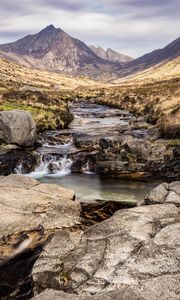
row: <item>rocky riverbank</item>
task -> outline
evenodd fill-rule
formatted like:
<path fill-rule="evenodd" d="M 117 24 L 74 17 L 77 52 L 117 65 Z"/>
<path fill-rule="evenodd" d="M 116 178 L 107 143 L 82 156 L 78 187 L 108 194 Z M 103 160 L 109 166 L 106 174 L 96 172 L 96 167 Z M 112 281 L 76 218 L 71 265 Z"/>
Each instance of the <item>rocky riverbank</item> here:
<path fill-rule="evenodd" d="M 72 102 L 70 105 L 71 115 L 74 114 L 74 120 L 68 129 L 49 131 L 40 134 L 37 141 L 36 134 L 35 125 L 28 112 L 18 110 L 1 112 L 0 117 L 1 123 L 0 142 L 1 140 L 0 153 L 0 174 L 7 175 L 18 171 L 23 174 L 27 174 L 39 168 L 40 162 L 46 162 L 47 168 L 47 172 L 53 173 L 64 168 L 62 161 L 65 154 L 70 163 L 70 172 L 75 173 L 81 173 L 86 169 L 97 174 L 104 175 L 114 175 L 133 179 L 137 178 L 170 179 L 180 179 L 180 158 L 179 145 L 168 140 L 162 139 L 156 126 L 150 125 L 144 117 L 137 118 L 128 112 L 91 103 L 76 103 Z"/>
<path fill-rule="evenodd" d="M 145 204 L 152 204 L 128 209 L 114 210 L 114 215 L 98 223 L 88 223 L 85 227 L 84 218 L 88 220 L 87 214 L 82 213 L 84 208 L 75 202 L 73 191 L 51 184 L 41 184 L 37 181 L 24 176 L 13 175 L 1 178 L 0 213 L 1 220 L 0 229 L 0 266 L 1 274 L 0 295 L 1 299 L 31 299 L 34 291 L 36 295 L 35 299 L 97 299 L 115 299 L 174 300 L 179 299 L 179 281 L 180 277 L 179 258 L 179 252 L 180 243 L 179 239 L 180 225 L 179 213 L 180 195 L 180 182 L 174 182 L 170 184 L 162 184 L 145 197 Z M 34 284 L 32 280 L 32 267 L 37 259 L 33 272 Z"/>
<path fill-rule="evenodd" d="M 41 138 L 47 146 L 39 148 L 39 152 L 47 156 L 48 154 L 59 155 L 64 155 L 65 151 L 67 155 L 73 162 L 71 168 L 72 173 L 80 173 L 88 166 L 89 171 L 102 175 L 114 175 L 126 178 L 151 178 L 180 179 L 180 159 L 179 144 L 171 143 L 171 141 L 160 138 L 160 134 L 157 127 L 148 123 L 145 117 L 136 118 L 127 111 L 107 107 L 91 103 L 72 103 L 71 105 L 71 110 L 74 115 L 74 120 L 71 124 L 68 130 L 46 133 Z"/>

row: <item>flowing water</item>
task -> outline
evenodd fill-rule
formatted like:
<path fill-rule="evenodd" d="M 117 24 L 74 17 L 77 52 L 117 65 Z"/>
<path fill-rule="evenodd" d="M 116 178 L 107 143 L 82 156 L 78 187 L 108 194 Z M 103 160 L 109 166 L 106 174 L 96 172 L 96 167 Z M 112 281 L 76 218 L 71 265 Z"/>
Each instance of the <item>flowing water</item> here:
<path fill-rule="evenodd" d="M 77 201 L 110 200 L 125 202 L 134 202 L 141 201 L 150 190 L 160 182 L 148 182 L 124 180 L 116 176 L 100 176 L 91 171 L 88 160 L 82 168 L 81 174 L 71 173 L 71 167 L 73 163 L 72 154 L 76 153 L 77 149 L 73 142 L 73 136 L 77 134 L 86 133 L 92 133 L 96 134 L 107 128 L 108 131 L 115 130 L 117 125 L 128 125 L 133 116 L 126 111 L 123 111 L 99 105 L 88 105 L 83 103 L 80 105 L 73 104 L 72 111 L 75 117 L 69 129 L 56 131 L 47 132 L 42 139 L 43 144 L 38 150 L 40 154 L 40 160 L 34 171 L 26 175 L 32 178 L 35 178 L 42 182 L 49 183 L 54 183 L 75 190 Z M 16 174 L 23 174 L 22 166 L 20 164 L 16 169 Z M 57 139 L 61 136 L 61 140 Z"/>

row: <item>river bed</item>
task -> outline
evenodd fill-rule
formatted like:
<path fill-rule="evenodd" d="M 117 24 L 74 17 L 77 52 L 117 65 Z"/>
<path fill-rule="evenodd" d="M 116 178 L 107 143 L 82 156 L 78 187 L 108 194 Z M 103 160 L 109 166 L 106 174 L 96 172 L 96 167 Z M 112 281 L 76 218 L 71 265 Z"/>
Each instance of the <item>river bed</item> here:
<path fill-rule="evenodd" d="M 38 149 L 37 149 L 41 156 L 41 162 L 36 166 L 35 171 L 25 175 L 38 179 L 40 182 L 53 183 L 66 187 L 75 191 L 77 201 L 84 202 L 98 200 L 113 201 L 128 202 L 132 203 L 141 201 L 148 192 L 161 181 L 146 181 L 148 182 L 129 180 L 125 180 L 118 176 L 107 175 L 103 176 L 96 174 L 87 160 L 82 168 L 81 172 L 72 173 L 71 170 L 73 163 L 73 155 L 75 155 L 78 150 L 74 142 L 75 137 L 81 135 L 92 135 L 92 139 L 97 136 L 102 135 L 102 131 L 105 138 L 109 134 L 113 134 L 119 130 L 119 126 L 128 126 L 133 117 L 129 112 L 94 104 L 84 104 L 86 103 L 76 104 L 72 103 L 71 106 L 71 110 L 74 115 L 74 119 L 69 129 L 56 131 L 46 132 L 42 137 L 42 146 Z M 17 173 L 23 173 L 20 165 L 17 169 Z"/>

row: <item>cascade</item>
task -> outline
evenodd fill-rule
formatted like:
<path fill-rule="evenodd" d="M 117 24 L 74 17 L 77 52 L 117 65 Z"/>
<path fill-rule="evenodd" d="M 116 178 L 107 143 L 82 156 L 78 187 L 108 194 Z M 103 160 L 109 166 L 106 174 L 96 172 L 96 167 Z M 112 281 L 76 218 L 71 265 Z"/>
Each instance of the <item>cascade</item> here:
<path fill-rule="evenodd" d="M 37 179 L 45 177 L 60 177 L 65 176 L 71 173 L 71 166 L 73 162 L 70 158 L 67 157 L 67 155 L 63 155 L 62 157 L 58 157 L 53 155 L 48 154 L 50 155 L 41 155 L 40 163 L 36 166 L 34 171 L 28 174 L 24 174 L 24 175 Z M 22 164 L 21 164 L 17 166 L 15 170 L 16 174 L 23 174 L 23 171 Z"/>

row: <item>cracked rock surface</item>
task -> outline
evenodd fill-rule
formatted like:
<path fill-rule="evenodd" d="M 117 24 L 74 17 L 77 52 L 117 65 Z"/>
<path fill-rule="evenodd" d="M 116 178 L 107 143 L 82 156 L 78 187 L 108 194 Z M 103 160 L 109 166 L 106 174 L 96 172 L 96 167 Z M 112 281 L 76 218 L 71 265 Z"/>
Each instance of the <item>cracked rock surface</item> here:
<path fill-rule="evenodd" d="M 69 243 L 62 255 L 58 252 L 57 256 L 61 262 L 56 267 L 56 280 L 56 284 L 46 282 L 45 288 L 60 290 L 64 290 L 66 293 L 49 290 L 39 295 L 36 299 L 55 299 L 59 300 L 64 299 L 80 300 L 91 299 L 120 299 L 170 300 L 179 300 L 180 290 L 180 224 L 179 209 L 173 204 L 157 204 L 121 210 L 117 211 L 114 216 L 98 224 L 92 226 L 83 233 L 71 248 Z M 56 247 L 60 246 L 63 240 L 59 237 Z M 53 251 L 49 255 L 49 262 Z M 41 276 L 43 279 L 43 273 L 41 269 Z M 53 248 L 50 241 L 49 247 Z"/>
<path fill-rule="evenodd" d="M 44 246 L 54 232 L 63 228 L 69 228 L 80 223 L 80 208 L 78 204 L 73 201 L 74 197 L 74 192 L 52 184 L 41 184 L 37 181 L 24 176 L 14 175 L 10 176 L 0 178 L 0 255 L 0 299 L 7 300 L 27 300 L 33 297 L 33 290 L 32 269 Z"/>
<path fill-rule="evenodd" d="M 59 229 L 74 226 L 80 222 L 80 207 L 73 201 L 74 197 L 74 192 L 53 184 L 41 184 L 36 180 L 24 176 L 16 175 L 11 175 L 7 177 L 1 177 L 0 184 L 0 217 L 1 221 L 0 226 L 0 237 L 17 232 L 34 229 L 40 225 L 47 229 Z"/>

